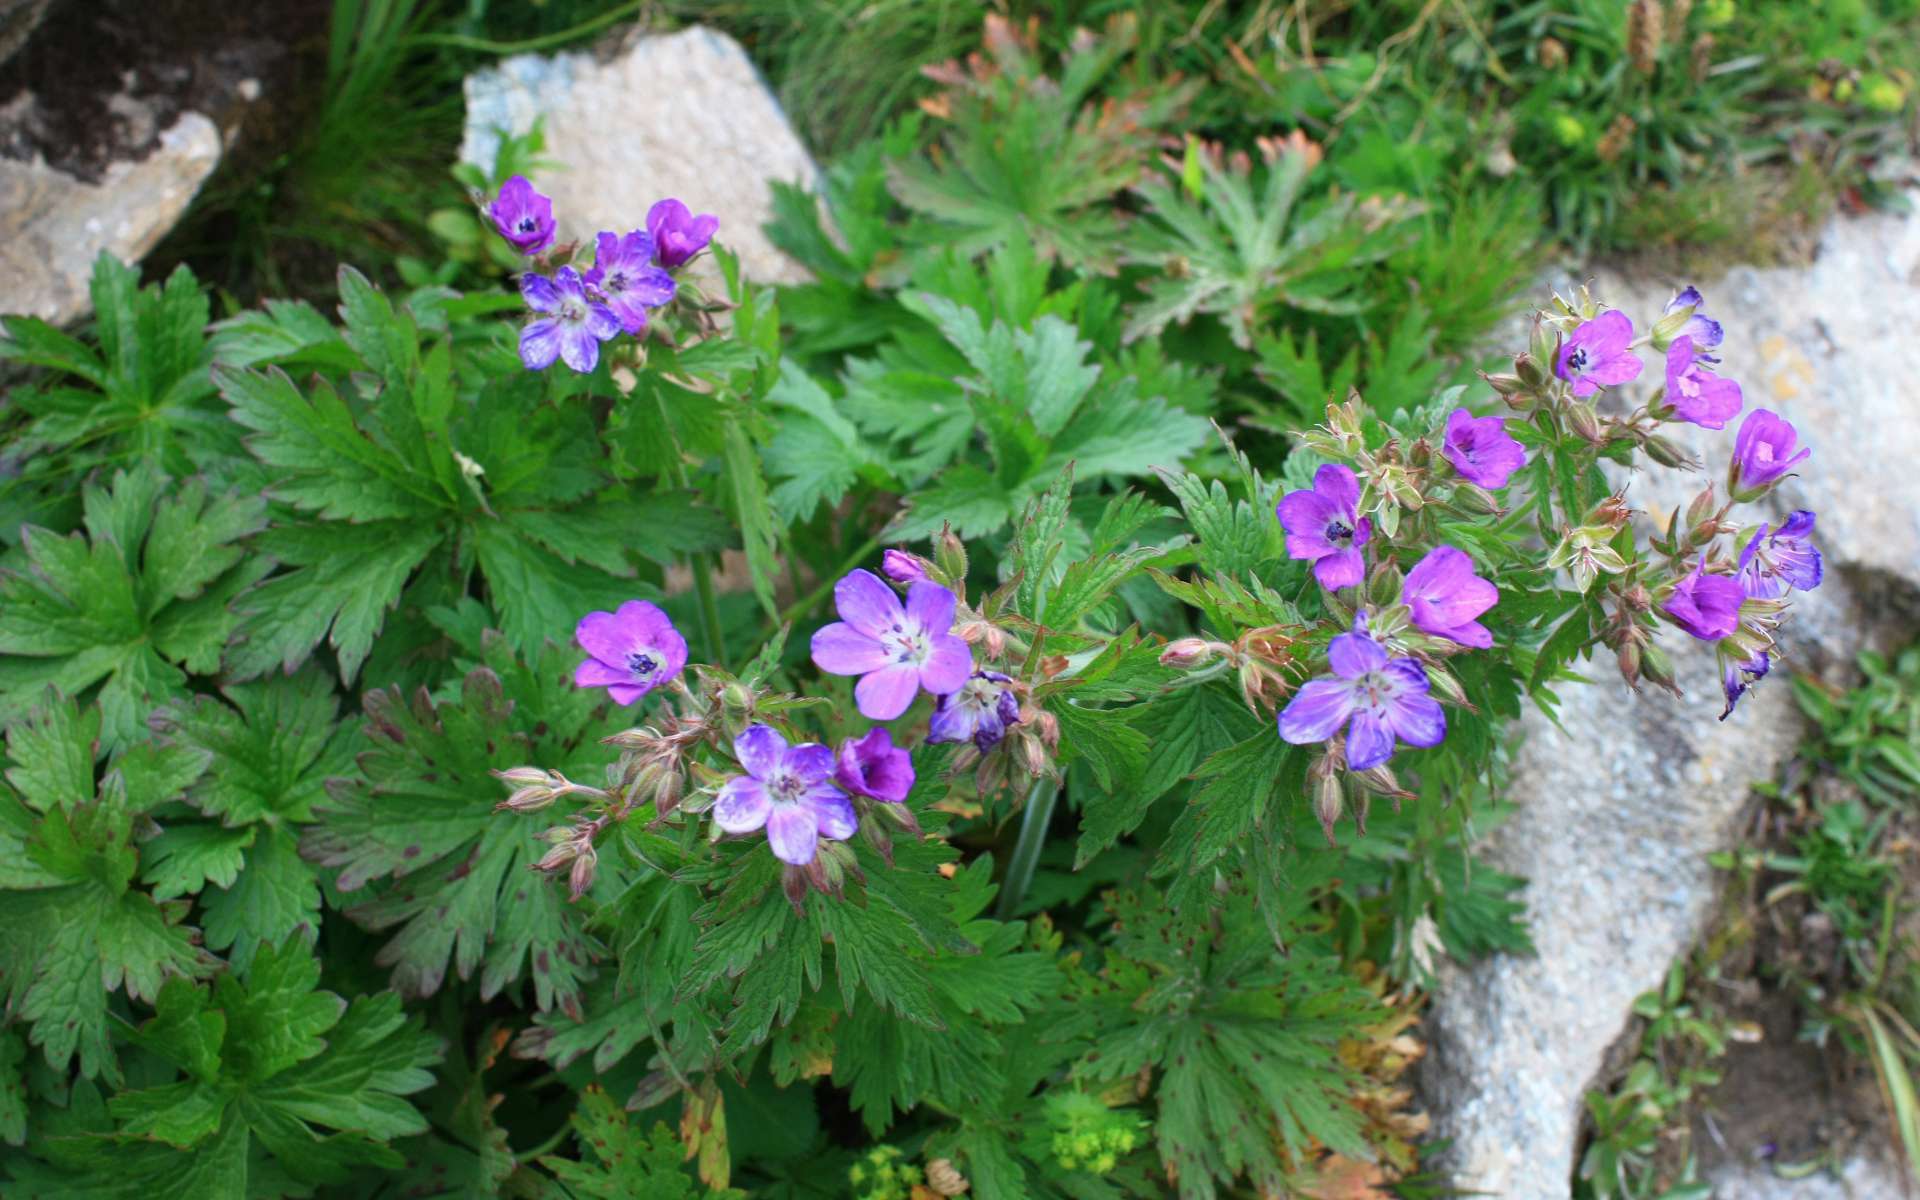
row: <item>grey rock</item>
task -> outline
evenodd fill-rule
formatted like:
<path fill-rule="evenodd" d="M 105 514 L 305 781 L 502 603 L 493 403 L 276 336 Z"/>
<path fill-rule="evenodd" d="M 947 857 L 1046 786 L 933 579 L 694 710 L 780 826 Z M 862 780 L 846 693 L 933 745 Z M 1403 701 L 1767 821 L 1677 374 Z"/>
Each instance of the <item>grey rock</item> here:
<path fill-rule="evenodd" d="M 160 133 L 157 147 L 140 160 L 111 163 L 98 183 L 83 182 L 40 161 L 24 162 L 0 158 L 0 312 L 24 313 L 62 324 L 80 318 L 89 311 L 87 284 L 94 259 L 104 250 L 130 262 L 141 260 L 174 225 L 220 160 L 223 139 L 211 120 L 196 112 L 186 112 Z"/>
<path fill-rule="evenodd" d="M 1724 724 L 1712 654 L 1672 629 L 1661 642 L 1673 655 L 1687 698 L 1630 694 L 1604 658 L 1591 668 L 1592 685 L 1561 687 L 1561 728 L 1536 711 L 1524 719 L 1509 792 L 1516 814 L 1489 838 L 1485 853 L 1496 866 L 1531 879 L 1526 895 L 1537 958 L 1498 956 L 1469 966 L 1443 965 L 1428 1022 L 1432 1046 L 1421 1081 L 1438 1137 L 1453 1139 L 1449 1159 L 1458 1186 L 1521 1200 L 1568 1197 L 1581 1102 L 1628 1021 L 1633 998 L 1659 984 L 1671 962 L 1695 942 L 1714 913 L 1716 894 L 1706 855 L 1731 845 L 1753 781 L 1769 778 L 1797 746 L 1803 728 L 1786 687 L 1769 680 Z M 1700 282 L 1709 310 L 1728 330 L 1721 373 L 1743 381 L 1748 408 L 1769 407 L 1794 422 L 1815 455 L 1774 498 L 1776 515 L 1797 507 L 1815 508 L 1828 574 L 1821 590 L 1795 597 L 1795 615 L 1783 634 L 1793 666 L 1813 670 L 1845 662 L 1880 629 L 1892 640 L 1910 640 L 1916 627 L 1910 606 L 1920 591 L 1920 217 L 1873 216 L 1830 224 L 1815 262 L 1803 269 L 1738 269 L 1721 281 L 1627 279 L 1602 270 L 1593 281 L 1594 295 L 1645 324 L 1681 284 Z M 1667 471 L 1622 480 L 1632 503 L 1660 519 L 1724 473 L 1734 434 L 1688 428 L 1690 447 L 1707 465 L 1700 476 Z M 1650 352 L 1640 387 L 1649 391 L 1662 366 Z"/>
<path fill-rule="evenodd" d="M 1864 1154 L 1849 1158 L 1832 1169 L 1797 1179 L 1782 1178 L 1766 1167 L 1758 1165 L 1729 1166 L 1713 1173 L 1710 1178 L 1716 1200 L 1902 1200 L 1912 1194 L 1901 1168 L 1892 1161 L 1878 1155 Z"/>
<path fill-rule="evenodd" d="M 771 184 L 778 180 L 817 190 L 818 170 L 774 97 L 737 41 L 698 26 L 671 35 L 638 37 L 605 61 L 583 53 L 514 56 L 465 80 L 467 115 L 461 159 L 491 170 L 503 131 L 522 136 L 542 119 L 545 168 L 534 182 L 553 199 L 561 240 L 591 238 L 596 231 L 642 228 L 647 208 L 658 198 L 678 197 L 695 210 L 720 217 L 719 239 L 740 256 L 746 274 L 763 283 L 804 281 L 805 271 L 771 244 L 760 229 L 772 214 Z"/>

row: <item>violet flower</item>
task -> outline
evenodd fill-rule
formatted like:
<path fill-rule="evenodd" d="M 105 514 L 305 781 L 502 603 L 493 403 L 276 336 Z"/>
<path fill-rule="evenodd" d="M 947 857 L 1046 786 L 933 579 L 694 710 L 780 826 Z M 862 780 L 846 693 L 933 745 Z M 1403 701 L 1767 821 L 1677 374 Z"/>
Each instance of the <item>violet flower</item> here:
<path fill-rule="evenodd" d="M 1572 383 L 1572 394 L 1577 397 L 1591 396 L 1601 386 L 1624 384 L 1638 377 L 1644 365 L 1632 349 L 1633 329 L 1630 319 L 1617 310 L 1608 310 L 1578 326 L 1561 346 L 1556 363 L 1556 375 Z"/>
<path fill-rule="evenodd" d="M 554 240 L 556 227 L 550 198 L 536 191 L 526 178 L 516 174 L 503 184 L 498 195 L 489 206 L 488 211 L 498 233 L 521 254 L 530 256 L 545 250 Z"/>
<path fill-rule="evenodd" d="M 1696 638 L 1705 641 L 1717 641 L 1734 632 L 1738 626 L 1740 607 L 1745 597 L 1741 582 L 1731 577 L 1704 573 L 1705 559 L 1704 553 L 1694 571 L 1679 582 L 1661 610 L 1672 622 Z"/>
<path fill-rule="evenodd" d="M 654 240 L 660 266 L 670 269 L 678 267 L 696 255 L 707 246 L 718 227 L 718 217 L 708 214 L 694 216 L 681 200 L 669 198 L 655 203 L 649 210 L 646 222 L 648 231 Z"/>
<path fill-rule="evenodd" d="M 1328 648 L 1328 661 L 1334 677 L 1313 679 L 1298 690 L 1278 717 L 1279 735 L 1290 744 L 1305 745 L 1328 741 L 1345 726 L 1348 769 L 1361 772 L 1388 762 L 1394 750 L 1396 737 L 1414 747 L 1434 747 L 1444 739 L 1447 724 L 1442 706 L 1429 695 L 1429 680 L 1423 667 L 1413 658 L 1389 659 L 1384 648 L 1367 633 L 1365 615 L 1357 615 L 1351 632 L 1334 637 Z"/>
<path fill-rule="evenodd" d="M 676 289 L 675 281 L 666 271 L 652 265 L 655 247 L 652 237 L 644 231 L 634 231 L 620 237 L 608 232 L 598 234 L 595 262 L 584 278 L 585 283 L 596 290 L 619 320 L 622 329 L 629 334 L 638 334 L 646 327 L 648 309 L 661 307 L 673 299 Z"/>
<path fill-rule="evenodd" d="M 1742 551 L 1738 563 L 1738 580 L 1746 595 L 1758 599 L 1778 599 L 1792 589 L 1807 591 L 1818 587 L 1823 579 L 1823 557 L 1810 540 L 1815 524 L 1815 514 L 1807 510 L 1799 510 L 1790 514 L 1786 521 L 1770 533 L 1768 525 L 1763 523 Z"/>
<path fill-rule="evenodd" d="M 1407 575 L 1402 588 L 1402 599 L 1408 607 L 1413 625 L 1425 633 L 1479 649 L 1491 648 L 1492 634 L 1476 619 L 1499 599 L 1496 585 L 1476 575 L 1473 560 L 1464 552 L 1450 545 L 1440 545 L 1429 551 Z"/>
<path fill-rule="evenodd" d="M 1364 577 L 1365 563 L 1361 548 L 1370 539 L 1371 519 L 1356 517 L 1359 488 L 1355 473 L 1344 464 L 1323 464 L 1315 474 L 1312 488 L 1288 492 L 1276 506 L 1276 515 L 1287 532 L 1286 548 L 1290 558 L 1313 562 L 1313 573 L 1322 586 L 1330 590 L 1359 585 Z"/>
<path fill-rule="evenodd" d="M 747 774 L 730 778 L 721 788 L 711 813 L 717 827 L 730 834 L 746 834 L 765 828 L 771 851 L 781 861 L 801 867 L 815 859 L 818 837 L 844 841 L 857 830 L 857 817 L 849 799 L 830 780 L 834 767 L 834 753 L 817 742 L 792 746 L 772 727 L 758 723 L 744 730 L 733 742 L 735 755 Z"/>
<path fill-rule="evenodd" d="M 928 743 L 950 743 L 970 740 L 982 752 L 989 751 L 1003 739 L 1009 726 L 1020 723 L 1020 705 L 1007 674 L 989 671 L 975 671 L 960 690 L 938 698 L 930 723 Z"/>
<path fill-rule="evenodd" d="M 1724 332 L 1720 323 L 1708 317 L 1700 310 L 1704 303 L 1702 295 L 1696 287 L 1689 285 L 1670 300 L 1663 311 L 1664 315 L 1671 315 L 1689 306 L 1693 307 L 1694 313 L 1677 334 L 1690 337 L 1697 350 L 1710 350 L 1718 347 L 1724 339 Z"/>
<path fill-rule="evenodd" d="M 1756 499 L 1796 465 L 1810 456 L 1810 449 L 1797 448 L 1797 432 L 1792 424 L 1769 410 L 1761 409 L 1749 412 L 1737 432 L 1728 486 L 1737 500 Z"/>
<path fill-rule="evenodd" d="M 1723 683 L 1726 705 L 1719 719 L 1723 722 L 1732 714 L 1738 701 L 1752 686 L 1769 673 L 1771 666 L 1771 654 L 1766 651 L 1760 651 L 1752 658 L 1743 662 L 1728 661 L 1724 663 Z"/>
<path fill-rule="evenodd" d="M 581 277 L 573 267 L 560 267 L 552 281 L 531 272 L 521 277 L 521 291 L 528 305 L 537 312 L 551 315 L 532 321 L 523 328 L 518 348 L 523 362 L 531 370 L 544 370 L 560 357 L 576 373 L 591 373 L 598 362 L 598 344 L 619 334 L 621 323 L 609 307 L 588 298 Z"/>
<path fill-rule="evenodd" d="M 901 583 L 909 583 L 929 580 L 920 558 L 910 553 L 896 549 L 889 548 L 884 551 L 882 557 L 882 571 L 888 578 Z"/>
<path fill-rule="evenodd" d="M 1666 354 L 1666 403 L 1672 407 L 1680 418 L 1705 428 L 1719 430 L 1740 411 L 1743 401 L 1740 385 L 1734 381 L 1716 376 L 1701 364 L 1708 360 L 1698 353 L 1690 336 L 1682 335 L 1671 343 Z"/>
<path fill-rule="evenodd" d="M 890 733 L 885 727 L 875 726 L 863 738 L 843 740 L 839 747 L 833 781 L 847 792 L 886 802 L 903 802 L 915 783 L 915 773 L 908 750 L 893 745 Z"/>
<path fill-rule="evenodd" d="M 1442 453 L 1460 475 L 1471 483 L 1490 490 L 1505 486 L 1513 474 L 1526 465 L 1527 457 L 1522 445 L 1505 431 L 1505 419 L 1499 416 L 1475 418 L 1467 408 L 1457 408 L 1448 416 Z"/>
<path fill-rule="evenodd" d="M 961 689 L 972 670 L 972 652 L 965 641 L 950 633 L 957 600 L 950 590 L 930 582 L 911 583 L 904 611 L 898 596 L 878 577 L 862 568 L 849 573 L 834 586 L 835 602 L 841 621 L 822 627 L 812 636 L 812 660 L 822 670 L 832 674 L 862 676 L 854 691 L 859 711 L 872 720 L 890 720 L 905 712 L 921 687 L 938 697 Z"/>
<path fill-rule="evenodd" d="M 612 700 L 625 706 L 633 703 L 647 692 L 673 679 L 684 668 L 688 653 L 687 643 L 663 610 L 651 603 L 632 599 L 613 612 L 595 611 L 584 616 L 577 625 L 575 640 L 590 656 L 575 671 L 575 684 L 585 687 L 606 687 Z"/>

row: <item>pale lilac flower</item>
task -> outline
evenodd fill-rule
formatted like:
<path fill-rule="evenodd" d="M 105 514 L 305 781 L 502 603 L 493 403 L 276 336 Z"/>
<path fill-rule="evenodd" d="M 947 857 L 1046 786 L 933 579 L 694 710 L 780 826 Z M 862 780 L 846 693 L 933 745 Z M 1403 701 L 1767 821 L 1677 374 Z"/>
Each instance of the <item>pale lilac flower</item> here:
<path fill-rule="evenodd" d="M 576 629 L 576 641 L 591 657 L 580 664 L 575 673 L 575 684 L 585 687 L 605 686 L 614 702 L 624 705 L 632 704 L 649 691 L 673 679 L 686 665 L 688 646 L 665 612 L 650 602 L 635 600 L 626 602 L 613 612 L 595 611 L 580 619 Z"/>
<path fill-rule="evenodd" d="M 885 727 L 876 726 L 860 739 L 845 739 L 839 747 L 833 781 L 847 792 L 886 802 L 903 802 L 915 783 L 915 773 L 908 750 L 893 745 L 890 733 Z"/>
<path fill-rule="evenodd" d="M 656 246 L 659 264 L 668 270 L 682 265 L 706 247 L 717 230 L 719 222 L 716 216 L 705 214 L 695 217 L 681 200 L 669 198 L 659 201 L 650 208 L 646 223 Z"/>
<path fill-rule="evenodd" d="M 1661 610 L 1675 624 L 1696 638 L 1705 641 L 1717 641 L 1734 632 L 1739 622 L 1739 609 L 1745 597 L 1741 582 L 1731 577 L 1704 573 L 1705 557 L 1703 554 L 1694 571 L 1678 583 Z"/>
<path fill-rule="evenodd" d="M 505 182 L 487 211 L 498 232 L 515 250 L 524 255 L 537 254 L 552 244 L 556 228 L 550 198 L 537 192 L 524 176 L 516 175 Z"/>
<path fill-rule="evenodd" d="M 917 556 L 904 551 L 890 548 L 883 552 L 882 561 L 882 572 L 889 578 L 902 584 L 928 580 L 923 560 Z"/>
<path fill-rule="evenodd" d="M 1475 418 L 1467 408 L 1456 408 L 1448 417 L 1442 453 L 1464 479 L 1483 488 L 1496 489 L 1503 487 L 1527 462 L 1525 450 L 1518 441 L 1506 432 L 1504 418 L 1497 416 Z"/>
<path fill-rule="evenodd" d="M 1670 315 L 1690 306 L 1694 309 L 1693 314 L 1677 333 L 1691 338 L 1696 350 L 1710 350 L 1718 347 L 1723 340 L 1724 332 L 1720 323 L 1706 316 L 1701 310 L 1704 303 L 1702 295 L 1696 287 L 1690 285 L 1674 295 L 1665 307 L 1663 315 Z"/>
<path fill-rule="evenodd" d="M 1413 625 L 1424 632 L 1474 648 L 1487 649 L 1493 645 L 1491 633 L 1476 619 L 1496 603 L 1499 592 L 1493 583 L 1476 575 L 1474 562 L 1466 553 L 1450 545 L 1440 545 L 1428 552 L 1408 574 L 1402 587 L 1402 600 L 1408 607 Z"/>
<path fill-rule="evenodd" d="M 1727 701 L 1719 720 L 1724 721 L 1732 714 L 1738 701 L 1752 686 L 1769 673 L 1771 666 L 1771 655 L 1765 651 L 1760 651 L 1752 658 L 1743 662 L 1725 661 L 1723 675 L 1723 691 Z"/>
<path fill-rule="evenodd" d="M 638 334 L 646 327 L 648 309 L 661 307 L 673 299 L 676 289 L 675 281 L 666 271 L 652 265 L 655 247 L 652 237 L 644 231 L 633 231 L 622 237 L 606 232 L 598 233 L 595 263 L 583 278 L 586 285 L 596 290 L 619 320 L 622 329 L 629 334 Z"/>
<path fill-rule="evenodd" d="M 1322 677 L 1302 685 L 1278 717 L 1279 735 L 1290 744 L 1305 745 L 1328 741 L 1345 726 L 1347 767 L 1362 772 L 1389 761 L 1397 738 L 1415 747 L 1432 747 L 1443 741 L 1447 727 L 1443 709 L 1429 694 L 1429 678 L 1417 659 L 1389 659 L 1385 650 L 1367 633 L 1364 614 L 1356 617 L 1352 632 L 1333 637 L 1327 652 L 1333 678 Z"/>
<path fill-rule="evenodd" d="M 1285 544 L 1290 558 L 1312 562 L 1314 576 L 1329 591 L 1360 584 L 1366 565 L 1360 548 L 1370 539 L 1371 520 L 1356 516 L 1359 488 L 1355 473 L 1344 464 L 1323 464 L 1315 474 L 1312 488 L 1288 492 L 1277 505 L 1276 514 L 1287 533 Z"/>
<path fill-rule="evenodd" d="M 772 727 L 756 723 L 734 739 L 734 754 L 747 774 L 730 778 L 721 788 L 711 813 L 717 827 L 730 834 L 746 834 L 765 828 L 771 850 L 781 861 L 801 867 L 815 859 L 818 837 L 844 841 L 857 830 L 857 817 L 850 801 L 831 781 L 835 755 L 826 746 L 814 743 L 792 746 Z"/>
<path fill-rule="evenodd" d="M 1810 540 L 1815 524 L 1815 514 L 1807 510 L 1794 511 L 1775 531 L 1763 523 L 1742 551 L 1738 565 L 1738 579 L 1747 596 L 1759 599 L 1778 599 L 1792 589 L 1807 591 L 1818 587 L 1823 580 L 1823 557 Z"/>
<path fill-rule="evenodd" d="M 1697 352 L 1690 336 L 1682 335 L 1671 342 L 1666 357 L 1666 403 L 1672 407 L 1680 418 L 1705 428 L 1719 430 L 1740 411 L 1743 401 L 1740 385 L 1735 381 L 1716 376 L 1702 364 L 1707 360 Z"/>
<path fill-rule="evenodd" d="M 1797 434 L 1793 425 L 1769 410 L 1761 409 L 1749 413 L 1737 432 L 1729 484 L 1736 499 L 1750 500 L 1757 497 L 1799 463 L 1810 456 L 1810 449 L 1797 448 Z"/>
<path fill-rule="evenodd" d="M 928 581 L 910 584 L 906 606 L 880 578 L 863 569 L 851 572 L 835 585 L 835 602 L 841 621 L 825 626 L 812 635 L 811 652 L 815 665 L 831 674 L 862 676 L 854 691 L 859 711 L 872 720 L 891 720 L 906 711 L 921 688 L 937 696 L 953 693 L 963 687 L 972 669 L 972 651 L 965 641 L 950 633 L 957 602 L 952 591 Z"/>
<path fill-rule="evenodd" d="M 556 358 L 563 359 L 570 368 L 583 374 L 592 372 L 598 361 L 599 343 L 618 335 L 622 326 L 610 307 L 588 298 L 580 275 L 571 267 L 560 267 L 552 281 L 531 272 L 521 277 L 521 290 L 528 305 L 537 312 L 551 314 L 532 321 L 522 330 L 518 352 L 527 368 L 540 371 L 552 365 Z"/>
<path fill-rule="evenodd" d="M 1008 727 L 1020 722 L 1020 703 L 1010 686 L 1010 676 L 998 672 L 976 671 L 959 691 L 939 697 L 930 722 L 929 743 L 949 743 L 971 740 L 981 752 L 989 751 L 1004 738 Z"/>
<path fill-rule="evenodd" d="M 1608 310 L 1578 326 L 1562 345 L 1556 363 L 1556 374 L 1572 383 L 1572 394 L 1577 397 L 1589 396 L 1601 386 L 1612 386 L 1632 381 L 1642 372 L 1643 364 L 1631 348 L 1633 330 L 1631 320 L 1617 310 Z"/>

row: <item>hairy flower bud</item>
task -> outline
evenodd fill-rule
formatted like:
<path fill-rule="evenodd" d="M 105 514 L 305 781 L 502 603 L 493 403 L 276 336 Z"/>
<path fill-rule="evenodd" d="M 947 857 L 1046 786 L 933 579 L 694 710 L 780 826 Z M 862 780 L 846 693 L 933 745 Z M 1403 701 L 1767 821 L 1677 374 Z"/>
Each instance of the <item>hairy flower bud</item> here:
<path fill-rule="evenodd" d="M 1551 36 L 1542 38 L 1537 47 L 1537 60 L 1542 69 L 1550 71 L 1556 70 L 1565 65 L 1568 57 L 1564 44 Z"/>
<path fill-rule="evenodd" d="M 1628 523 L 1634 510 L 1626 503 L 1624 494 L 1616 493 L 1602 500 L 1590 510 L 1585 519 L 1585 523 L 1590 526 L 1600 526 L 1616 531 Z"/>
<path fill-rule="evenodd" d="M 1513 361 L 1514 373 L 1525 387 L 1531 391 L 1537 391 L 1547 385 L 1548 377 L 1539 360 L 1533 353 L 1523 352 L 1516 355 Z"/>
<path fill-rule="evenodd" d="M 952 589 L 959 593 L 964 587 L 968 569 L 968 559 L 964 544 L 948 525 L 944 527 L 935 547 L 935 563 L 941 573 L 945 575 Z"/>
<path fill-rule="evenodd" d="M 1436 663 L 1430 663 L 1425 668 L 1431 690 L 1439 695 L 1443 700 L 1472 711 L 1473 707 L 1469 701 L 1462 685 L 1456 676 Z"/>
<path fill-rule="evenodd" d="M 1637 691 L 1640 683 L 1642 653 L 1638 639 L 1631 638 L 1622 642 L 1616 653 L 1618 668 L 1623 679 L 1629 687 Z"/>
<path fill-rule="evenodd" d="M 1600 419 L 1592 405 L 1582 401 L 1571 401 L 1566 405 L 1565 414 L 1569 426 L 1578 436 L 1591 443 L 1598 445 L 1603 441 Z"/>
<path fill-rule="evenodd" d="M 1460 481 L 1455 485 L 1451 498 L 1453 506 L 1463 512 L 1473 515 L 1498 515 L 1505 511 L 1491 492 L 1475 484 Z"/>
<path fill-rule="evenodd" d="M 591 886 L 595 877 L 597 866 L 597 855 L 591 843 L 588 843 L 574 859 L 569 876 L 569 886 L 570 900 L 577 901 Z"/>
<path fill-rule="evenodd" d="M 496 805 L 496 811 L 534 812 L 549 806 L 563 793 L 567 781 L 559 773 L 532 766 L 523 766 L 493 773 L 496 777 L 514 788 L 509 797 Z"/>
<path fill-rule="evenodd" d="M 895 548 L 888 548 L 882 554 L 882 572 L 889 578 L 902 583 L 909 583 L 928 580 L 928 570 L 935 566 L 921 557 Z"/>
<path fill-rule="evenodd" d="M 1677 697 L 1683 694 L 1676 684 L 1676 676 L 1671 659 L 1657 644 L 1649 641 L 1641 651 L 1641 667 L 1643 676 L 1650 682 L 1667 690 Z"/>
<path fill-rule="evenodd" d="M 1646 438 L 1642 446 L 1650 458 L 1660 465 L 1672 468 L 1691 469 L 1697 465 L 1693 459 L 1675 443 L 1669 439 L 1657 435 Z"/>
<path fill-rule="evenodd" d="M 1652 74 L 1657 64 L 1658 50 L 1665 36 L 1664 20 L 1665 12 L 1660 0 L 1633 0 L 1628 9 L 1626 39 L 1629 57 L 1637 71 L 1643 74 Z"/>
<path fill-rule="evenodd" d="M 957 1170 L 952 1162 L 944 1157 L 928 1161 L 926 1169 L 926 1186 L 938 1196 L 951 1197 L 964 1194 L 970 1189 L 970 1182 Z"/>
<path fill-rule="evenodd" d="M 1483 372 L 1481 377 L 1501 398 L 1509 397 L 1530 390 L 1527 385 L 1518 375 L 1502 373 L 1488 374 Z"/>
<path fill-rule="evenodd" d="M 1158 658 L 1160 665 L 1174 669 L 1187 669 L 1204 664 L 1212 658 L 1216 651 L 1214 643 L 1200 637 L 1185 637 L 1169 642 Z"/>
<path fill-rule="evenodd" d="M 1344 783 L 1336 772 L 1328 771 L 1316 780 L 1314 796 L 1314 812 L 1330 845 L 1337 844 L 1334 834 L 1334 826 L 1344 811 L 1345 787 Z"/>

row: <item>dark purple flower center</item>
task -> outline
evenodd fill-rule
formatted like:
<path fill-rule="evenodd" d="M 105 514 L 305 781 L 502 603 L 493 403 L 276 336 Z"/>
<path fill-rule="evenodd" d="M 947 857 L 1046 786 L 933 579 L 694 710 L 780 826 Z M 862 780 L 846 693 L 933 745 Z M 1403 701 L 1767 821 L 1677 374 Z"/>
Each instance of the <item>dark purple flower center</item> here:
<path fill-rule="evenodd" d="M 1396 682 L 1382 672 L 1366 672 L 1352 682 L 1353 693 L 1357 704 L 1378 712 L 1384 710 L 1388 702 L 1394 698 L 1398 690 Z"/>
<path fill-rule="evenodd" d="M 895 623 L 883 642 L 893 654 L 896 662 L 918 666 L 924 664 L 930 654 L 931 648 L 930 641 L 922 630 L 912 626 Z"/>
<path fill-rule="evenodd" d="M 777 802 L 794 803 L 799 801 L 806 788 L 803 782 L 788 770 L 776 770 L 763 781 L 771 798 Z"/>
<path fill-rule="evenodd" d="M 528 215 L 521 218 L 516 227 L 517 231 L 523 233 L 529 233 L 537 231 L 537 221 L 532 216 Z"/>
<path fill-rule="evenodd" d="M 1325 532 L 1325 537 L 1328 542 L 1337 545 L 1344 545 L 1350 542 L 1355 530 L 1343 521 L 1336 519 L 1327 525 Z"/>
<path fill-rule="evenodd" d="M 637 677 L 644 677 L 651 676 L 657 668 L 656 660 L 643 651 L 630 654 L 627 665 L 630 671 Z"/>
<path fill-rule="evenodd" d="M 1574 348 L 1569 354 L 1566 361 L 1568 370 L 1574 374 L 1579 374 L 1585 371 L 1589 362 L 1589 352 L 1585 346 Z"/>
<path fill-rule="evenodd" d="M 602 285 L 603 290 L 610 294 L 616 294 L 625 290 L 627 282 L 623 272 L 615 271 L 605 276 Z"/>

